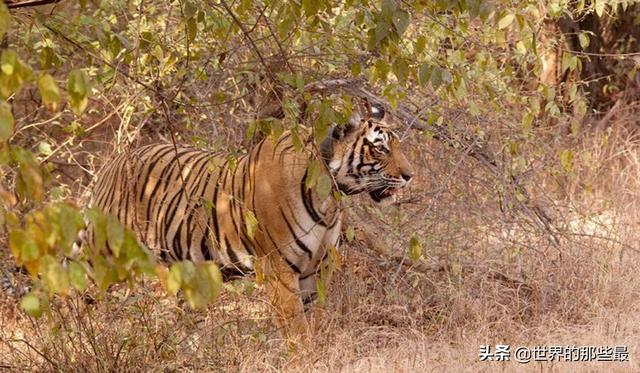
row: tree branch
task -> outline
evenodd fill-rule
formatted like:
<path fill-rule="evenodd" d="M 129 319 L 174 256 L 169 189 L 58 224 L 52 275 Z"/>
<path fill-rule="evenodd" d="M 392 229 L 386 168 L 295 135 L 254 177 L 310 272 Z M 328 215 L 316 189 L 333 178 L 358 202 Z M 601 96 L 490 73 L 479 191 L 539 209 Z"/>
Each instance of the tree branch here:
<path fill-rule="evenodd" d="M 62 0 L 25 0 L 21 1 L 13 0 L 4 0 L 5 5 L 10 9 L 22 8 L 54 4 L 59 2 Z"/>

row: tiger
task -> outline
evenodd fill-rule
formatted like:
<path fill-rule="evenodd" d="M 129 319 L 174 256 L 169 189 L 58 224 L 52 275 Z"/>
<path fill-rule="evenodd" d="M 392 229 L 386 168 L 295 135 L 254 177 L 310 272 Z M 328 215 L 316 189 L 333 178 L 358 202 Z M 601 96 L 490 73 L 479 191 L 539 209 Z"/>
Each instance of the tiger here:
<path fill-rule="evenodd" d="M 100 171 L 91 193 L 89 205 L 115 216 L 121 223 L 135 232 L 141 242 L 165 261 L 212 261 L 218 264 L 225 280 L 253 273 L 258 265 L 265 280 L 265 289 L 275 314 L 275 323 L 288 339 L 309 329 L 306 312 L 317 298 L 316 282 L 322 268 L 327 265 L 330 250 L 339 246 L 342 219 L 341 194 L 352 195 L 366 192 L 376 202 L 388 200 L 409 183 L 414 174 L 414 169 L 401 150 L 399 137 L 392 129 L 384 109 L 377 105 L 370 105 L 364 110 L 354 109 L 346 125 L 333 125 L 319 147 L 309 138 L 298 151 L 291 131 L 285 132 L 276 140 L 266 137 L 235 161 L 221 153 L 169 143 L 147 145 L 127 154 L 118 155 Z M 308 188 L 307 181 L 314 155 L 318 153 L 322 173 L 331 177 L 333 193 L 321 197 L 316 188 Z M 258 221 L 255 231 L 250 233 L 244 219 L 248 212 Z"/>

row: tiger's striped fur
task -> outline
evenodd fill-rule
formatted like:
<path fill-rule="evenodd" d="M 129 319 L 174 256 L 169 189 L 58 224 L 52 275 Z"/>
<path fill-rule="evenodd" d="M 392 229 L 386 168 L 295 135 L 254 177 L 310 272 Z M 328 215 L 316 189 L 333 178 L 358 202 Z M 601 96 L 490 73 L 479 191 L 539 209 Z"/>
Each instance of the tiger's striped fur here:
<path fill-rule="evenodd" d="M 135 231 L 141 241 L 167 261 L 188 259 L 193 261 L 212 260 L 219 264 L 226 278 L 253 272 L 256 258 L 265 276 L 268 294 L 277 315 L 276 320 L 284 329 L 285 335 L 295 334 L 307 326 L 302 303 L 310 303 L 316 295 L 316 278 L 330 247 L 338 245 L 341 222 L 340 204 L 332 194 L 322 200 L 314 189 L 305 187 L 313 146 L 309 140 L 302 151 L 295 151 L 291 133 L 286 133 L 276 141 L 266 138 L 234 163 L 223 155 L 195 148 L 162 144 L 145 146 L 131 153 L 118 156 L 103 169 L 98 178 L 92 194 L 91 204 L 117 217 L 121 222 Z M 373 116 L 363 119 L 355 114 L 346 128 L 334 127 L 321 146 L 324 162 L 338 189 L 349 195 L 366 191 L 377 201 L 390 197 L 397 188 L 404 187 L 414 172 L 399 148 L 398 138 L 384 122 L 383 111 L 376 109 Z M 249 213 L 259 222 L 254 233 L 250 235 L 244 220 Z"/>

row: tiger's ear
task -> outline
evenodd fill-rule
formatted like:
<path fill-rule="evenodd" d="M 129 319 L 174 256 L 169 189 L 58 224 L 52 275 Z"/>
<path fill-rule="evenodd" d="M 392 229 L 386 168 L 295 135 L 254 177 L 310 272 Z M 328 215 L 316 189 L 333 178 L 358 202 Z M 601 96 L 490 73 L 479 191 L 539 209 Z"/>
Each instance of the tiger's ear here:
<path fill-rule="evenodd" d="M 346 124 L 342 125 L 334 125 L 331 129 L 330 135 L 333 139 L 337 140 L 341 140 L 353 133 L 360 127 L 361 123 L 361 118 L 357 113 L 353 113 Z"/>
<path fill-rule="evenodd" d="M 376 103 L 372 105 L 369 104 L 368 100 L 364 99 L 357 105 L 353 109 L 347 124 L 334 126 L 331 131 L 331 137 L 337 140 L 341 140 L 353 133 L 355 133 L 363 124 L 363 120 L 375 119 L 379 120 L 383 119 L 385 115 L 385 111 L 382 105 Z"/>
<path fill-rule="evenodd" d="M 361 118 L 367 120 L 371 119 L 380 120 L 384 118 L 386 113 L 384 108 L 381 104 L 377 103 L 371 103 L 366 99 L 362 99 L 359 105 L 357 105 L 357 108 L 354 108 L 353 112 L 359 114 L 358 124 Z"/>
<path fill-rule="evenodd" d="M 376 103 L 370 106 L 370 114 L 371 118 L 375 119 L 380 120 L 384 118 L 386 114 L 384 107 L 381 105 Z"/>

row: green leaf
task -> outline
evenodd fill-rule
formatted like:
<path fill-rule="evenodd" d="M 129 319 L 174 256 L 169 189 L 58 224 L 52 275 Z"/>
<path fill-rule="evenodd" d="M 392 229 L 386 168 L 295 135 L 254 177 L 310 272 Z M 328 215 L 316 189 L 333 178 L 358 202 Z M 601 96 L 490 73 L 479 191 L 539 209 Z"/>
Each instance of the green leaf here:
<path fill-rule="evenodd" d="M 506 28 L 511 25 L 515 17 L 514 14 L 507 14 L 501 18 L 498 22 L 498 29 L 502 29 Z"/>
<path fill-rule="evenodd" d="M 422 248 L 420 240 L 418 236 L 414 233 L 409 242 L 409 246 L 408 255 L 411 260 L 415 261 L 419 260 L 422 254 Z"/>
<path fill-rule="evenodd" d="M 410 23 L 410 14 L 406 11 L 399 9 L 395 11 L 392 17 L 392 22 L 396 30 L 396 34 L 400 37 L 404 34 Z"/>
<path fill-rule="evenodd" d="M 253 239 L 258 228 L 258 221 L 257 219 L 252 211 L 245 211 L 244 216 L 244 220 L 246 228 L 247 234 L 249 238 Z"/>
<path fill-rule="evenodd" d="M 40 250 L 35 240 L 27 234 L 24 230 L 18 229 L 14 229 L 9 232 L 9 246 L 13 255 L 14 255 L 19 265 L 28 262 L 38 259 L 40 255 Z"/>
<path fill-rule="evenodd" d="M 98 251 L 106 247 L 107 237 L 107 220 L 106 215 L 99 209 L 94 207 L 87 210 L 87 216 L 90 222 L 93 235 L 93 242 L 90 243 L 93 249 L 98 250 Z"/>
<path fill-rule="evenodd" d="M 59 293 L 63 294 L 67 293 L 69 286 L 69 279 L 67 274 L 58 260 L 52 256 L 47 254 L 40 258 L 40 274 L 50 292 L 53 293 Z"/>
<path fill-rule="evenodd" d="M 21 88 L 25 80 L 31 79 L 32 74 L 31 69 L 19 60 L 15 51 L 11 49 L 5 49 L 0 56 L 0 96 L 6 99 Z"/>
<path fill-rule="evenodd" d="M 352 242 L 355 238 L 355 232 L 353 227 L 351 226 L 350 226 L 346 229 L 345 233 L 345 237 L 347 241 L 348 242 Z"/>
<path fill-rule="evenodd" d="M 415 43 L 414 50 L 416 54 L 420 54 L 423 53 L 426 47 L 426 37 L 423 35 L 419 35 Z"/>
<path fill-rule="evenodd" d="M 182 261 L 171 267 L 172 270 L 176 266 L 181 278 L 182 283 L 189 283 L 194 280 L 195 272 L 195 266 L 193 262 L 189 261 Z"/>
<path fill-rule="evenodd" d="M 50 144 L 49 143 L 45 141 L 41 141 L 38 145 L 38 153 L 39 153 L 46 156 L 51 155 L 53 151 Z"/>
<path fill-rule="evenodd" d="M 605 0 L 594 0 L 594 9 L 598 17 L 602 17 L 604 13 L 606 3 Z"/>
<path fill-rule="evenodd" d="M 314 159 L 310 163 L 307 170 L 307 175 L 305 181 L 305 187 L 308 189 L 313 188 L 316 184 L 320 175 L 321 166 L 319 162 L 318 161 Z"/>
<path fill-rule="evenodd" d="M 2 38 L 8 30 L 10 24 L 11 16 L 9 12 L 7 7 L 4 2 L 0 2 L 0 39 L 3 39 Z"/>
<path fill-rule="evenodd" d="M 106 225 L 109 247 L 115 257 L 120 257 L 120 251 L 124 242 L 124 236 L 125 232 L 124 228 L 121 223 L 116 217 L 112 215 L 108 215 L 107 218 L 107 225 Z"/>
<path fill-rule="evenodd" d="M 10 138 L 13 133 L 14 129 L 14 119 L 12 113 L 11 106 L 7 102 L 1 101 L 0 104 L 0 142 L 6 141 Z"/>
<path fill-rule="evenodd" d="M 317 141 L 322 141 L 327 135 L 329 130 L 329 126 L 334 123 L 335 123 L 337 119 L 336 114 L 332 106 L 331 102 L 327 101 L 323 101 L 320 106 L 318 119 L 315 124 L 314 129 L 314 135 Z"/>
<path fill-rule="evenodd" d="M 442 83 L 442 69 L 439 67 L 434 67 L 431 72 L 430 80 L 432 87 L 434 91 L 438 89 Z"/>
<path fill-rule="evenodd" d="M 44 197 L 44 185 L 46 174 L 45 170 L 40 165 L 33 153 L 17 146 L 11 149 L 12 157 L 19 167 L 17 177 L 15 180 L 15 190 L 20 197 L 27 197 L 40 200 Z"/>
<path fill-rule="evenodd" d="M 68 266 L 68 274 L 71 285 L 77 290 L 82 291 L 86 289 L 87 285 L 87 278 L 86 273 L 83 267 L 78 263 L 74 261 L 69 261 Z"/>
<path fill-rule="evenodd" d="M 91 84 L 88 75 L 82 70 L 73 70 L 69 73 L 67 85 L 67 90 L 69 94 L 71 108 L 74 113 L 79 116 L 86 109 L 88 102 L 88 98 L 91 91 Z"/>
<path fill-rule="evenodd" d="M 315 16 L 318 12 L 320 10 L 321 2 L 317 0 L 302 0 L 302 7 L 306 17 L 308 17 Z"/>
<path fill-rule="evenodd" d="M 58 207 L 57 216 L 53 219 L 57 219 L 57 223 L 59 224 L 61 237 L 60 245 L 62 246 L 65 255 L 72 255 L 71 251 L 73 244 L 77 238 L 79 232 L 85 225 L 82 215 L 79 211 L 67 204 L 60 204 Z"/>
<path fill-rule="evenodd" d="M 190 41 L 194 40 L 197 34 L 198 29 L 197 25 L 197 21 L 195 18 L 191 18 L 187 20 L 187 35 Z"/>
<path fill-rule="evenodd" d="M 17 53 L 13 50 L 9 49 L 4 51 L 3 52 L 0 58 L 0 70 L 3 74 L 8 75 L 12 75 L 17 69 L 18 62 Z"/>
<path fill-rule="evenodd" d="M 379 59 L 375 62 L 374 66 L 375 70 L 375 75 L 373 76 L 384 82 L 387 80 L 387 76 L 390 70 L 390 68 L 388 64 L 385 60 L 381 59 Z"/>
<path fill-rule="evenodd" d="M 174 295 L 179 291 L 182 285 L 182 277 L 180 269 L 177 263 L 172 265 L 169 271 L 167 279 L 167 291 Z"/>
<path fill-rule="evenodd" d="M 383 0 L 381 5 L 381 14 L 383 18 L 388 18 L 393 17 L 395 11 L 396 11 L 398 3 L 394 0 Z"/>
<path fill-rule="evenodd" d="M 560 154 L 560 162 L 565 171 L 569 173 L 572 171 L 573 167 L 573 163 L 574 153 L 569 149 L 564 149 Z"/>
<path fill-rule="evenodd" d="M 585 50 L 589 47 L 590 43 L 590 39 L 588 33 L 584 32 L 582 32 L 578 34 L 579 43 L 582 49 Z"/>
<path fill-rule="evenodd" d="M 532 125 L 534 117 L 531 113 L 528 112 L 523 115 L 522 122 L 522 131 L 525 136 L 527 136 L 531 134 Z"/>
<path fill-rule="evenodd" d="M 30 292 L 24 296 L 21 300 L 20 304 L 20 308 L 26 312 L 33 317 L 37 318 L 41 317 L 43 311 L 41 303 L 39 297 L 32 292 Z"/>
<path fill-rule="evenodd" d="M 362 71 L 362 66 L 360 63 L 356 62 L 351 65 L 351 72 L 353 77 L 357 77 Z"/>
<path fill-rule="evenodd" d="M 419 72 L 419 82 L 421 86 L 425 86 L 429 83 L 431 76 L 432 72 L 432 68 L 433 67 L 426 63 L 421 65 Z"/>
<path fill-rule="evenodd" d="M 389 34 L 391 26 L 390 25 L 386 20 L 382 19 L 378 20 L 378 21 L 374 30 L 374 45 L 379 45 L 382 41 L 386 39 Z"/>
<path fill-rule="evenodd" d="M 144 273 L 151 275 L 155 273 L 155 256 L 151 253 L 145 247 L 140 244 L 135 234 L 131 229 L 126 228 L 124 231 L 124 238 L 121 251 L 122 251 L 124 270 L 127 272 Z M 123 279 L 129 277 L 129 274 L 125 273 L 122 277 Z"/>
<path fill-rule="evenodd" d="M 200 263 L 196 266 L 193 281 L 185 289 L 185 296 L 193 308 L 202 308 L 208 304 L 212 303 L 218 296 L 223 286 L 223 282 L 221 273 L 216 264 L 212 262 L 207 262 L 203 263 Z"/>
<path fill-rule="evenodd" d="M 51 75 L 47 74 L 43 74 L 38 80 L 38 87 L 44 104 L 50 109 L 54 111 L 57 110 L 57 107 L 60 100 L 60 92 L 58 87 L 54 79 Z"/>
<path fill-rule="evenodd" d="M 332 187 L 333 184 L 331 179 L 327 174 L 323 173 L 318 178 L 316 188 L 316 192 L 318 193 L 318 197 L 322 200 L 326 199 L 329 195 L 331 193 Z"/>
<path fill-rule="evenodd" d="M 409 75 L 409 67 L 405 59 L 399 56 L 393 63 L 392 68 L 394 74 L 397 78 L 400 84 L 404 85 L 406 82 Z"/>
<path fill-rule="evenodd" d="M 319 275 L 316 279 L 316 285 L 317 301 L 319 305 L 321 305 L 325 304 L 327 292 L 326 291 L 326 281 L 320 276 Z"/>
<path fill-rule="evenodd" d="M 561 72 L 563 73 L 567 70 L 572 71 L 576 69 L 578 60 L 576 56 L 569 52 L 564 52 L 562 57 Z"/>
<path fill-rule="evenodd" d="M 453 77 L 452 73 L 448 70 L 447 69 L 443 69 L 442 72 L 442 80 L 444 84 L 451 84 L 453 81 Z"/>

